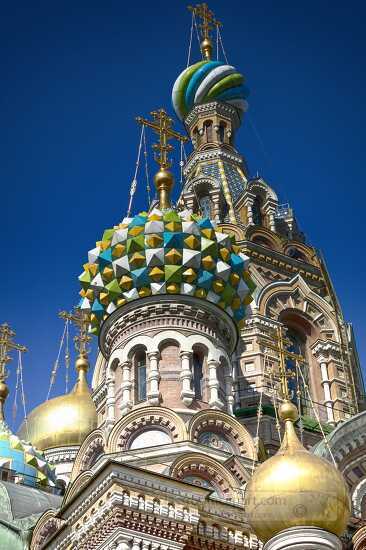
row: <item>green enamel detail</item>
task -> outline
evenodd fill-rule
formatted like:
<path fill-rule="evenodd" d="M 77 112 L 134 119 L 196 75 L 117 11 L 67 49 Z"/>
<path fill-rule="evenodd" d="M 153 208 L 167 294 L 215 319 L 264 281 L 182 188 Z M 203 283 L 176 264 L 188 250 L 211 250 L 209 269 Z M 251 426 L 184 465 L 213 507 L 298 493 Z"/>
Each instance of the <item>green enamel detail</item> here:
<path fill-rule="evenodd" d="M 107 230 L 103 235 L 104 242 L 112 242 L 117 230 L 118 245 L 122 245 L 123 253 L 112 264 L 107 261 L 115 245 L 100 250 L 93 264 L 86 264 L 86 269 L 79 278 L 82 287 L 80 307 L 91 312 L 90 332 L 97 335 L 103 322 L 116 308 L 119 300 L 123 302 L 130 302 L 141 297 L 158 295 L 166 292 L 194 296 L 197 300 L 204 299 L 220 305 L 239 324 L 243 321 L 247 305 L 252 300 L 251 293 L 256 289 L 247 269 L 248 258 L 241 253 L 234 252 L 232 245 L 236 242 L 232 237 L 223 239 L 215 229 L 215 222 L 186 212 L 181 213 L 173 210 L 162 212 L 156 209 L 148 215 L 142 213 L 132 218 L 127 218 L 113 230 Z M 107 281 L 102 273 L 106 266 L 113 267 L 114 278 Z M 239 280 L 235 287 L 230 283 L 230 275 L 235 273 Z M 99 287 L 101 274 L 105 281 L 105 287 Z M 85 296 L 88 289 L 93 291 L 87 295 L 93 297 L 92 302 Z M 141 227 L 141 232 L 135 236 L 130 236 L 131 232 L 136 232 Z M 94 259 L 96 254 L 94 248 L 90 255 Z M 131 288 L 128 283 L 129 278 L 134 282 Z"/>

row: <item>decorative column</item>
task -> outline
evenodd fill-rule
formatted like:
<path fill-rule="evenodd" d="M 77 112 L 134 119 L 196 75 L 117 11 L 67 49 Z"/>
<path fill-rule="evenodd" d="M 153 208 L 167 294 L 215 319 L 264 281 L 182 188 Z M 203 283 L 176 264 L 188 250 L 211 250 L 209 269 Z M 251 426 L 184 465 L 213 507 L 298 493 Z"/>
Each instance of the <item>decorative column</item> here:
<path fill-rule="evenodd" d="M 247 191 L 244 195 L 244 206 L 246 207 L 247 211 L 247 221 L 248 225 L 254 225 L 253 214 L 253 209 L 252 209 L 255 197 L 255 194 L 252 193 Z"/>
<path fill-rule="evenodd" d="M 159 351 L 152 351 L 147 354 L 149 361 L 148 384 L 148 390 L 147 397 L 150 405 L 159 405 L 160 401 L 159 384 L 160 378 L 158 366 L 158 363 L 160 355 Z"/>
<path fill-rule="evenodd" d="M 134 537 L 133 539 L 132 550 L 139 550 L 141 549 L 141 545 L 142 539 L 140 538 Z"/>
<path fill-rule="evenodd" d="M 263 207 L 263 211 L 266 216 L 268 216 L 269 222 L 269 228 L 272 232 L 276 232 L 275 219 L 275 215 L 277 207 L 277 202 L 272 199 L 268 199 L 265 203 Z"/>
<path fill-rule="evenodd" d="M 318 360 L 319 364 L 320 364 L 322 384 L 324 393 L 324 403 L 326 407 L 328 421 L 334 424 L 333 403 L 331 396 L 330 385 L 328 374 L 328 370 L 327 363 L 322 356 Z"/>
<path fill-rule="evenodd" d="M 131 373 L 132 365 L 130 360 L 126 360 L 122 365 L 122 382 L 121 386 L 122 392 L 122 396 L 121 411 L 122 415 L 127 414 L 130 410 L 132 406 L 132 401 L 131 388 L 132 390 Z"/>
<path fill-rule="evenodd" d="M 109 375 L 106 381 L 107 390 L 106 405 L 106 428 L 108 434 L 115 422 L 115 379 L 114 372 L 109 371 Z"/>
<path fill-rule="evenodd" d="M 192 374 L 191 365 L 192 355 L 193 355 L 191 351 L 181 351 L 180 355 L 181 359 L 181 370 L 180 379 L 182 383 L 181 399 L 186 406 L 190 406 L 195 396 L 195 394 L 192 388 Z"/>
<path fill-rule="evenodd" d="M 216 409 L 223 409 L 223 404 L 219 397 L 218 393 L 219 387 L 219 382 L 217 376 L 217 369 L 219 366 L 219 362 L 213 359 L 208 360 L 209 378 L 208 384 L 209 392 L 209 404 L 211 408 Z"/>
<path fill-rule="evenodd" d="M 227 406 L 227 410 L 228 414 L 233 415 L 234 402 L 233 387 L 233 380 L 232 371 L 229 370 L 231 366 L 228 366 L 227 369 L 226 373 L 224 377 L 225 381 L 225 389 Z"/>
<path fill-rule="evenodd" d="M 271 539 L 264 545 L 263 550 L 342 550 L 342 544 L 340 539 L 335 535 L 324 530 L 310 527 L 297 527 L 295 528 L 286 529 Z"/>
<path fill-rule="evenodd" d="M 213 219 L 218 223 L 220 223 L 220 190 L 210 191 L 209 195 L 212 201 L 213 206 L 213 210 L 212 215 L 213 213 Z"/>

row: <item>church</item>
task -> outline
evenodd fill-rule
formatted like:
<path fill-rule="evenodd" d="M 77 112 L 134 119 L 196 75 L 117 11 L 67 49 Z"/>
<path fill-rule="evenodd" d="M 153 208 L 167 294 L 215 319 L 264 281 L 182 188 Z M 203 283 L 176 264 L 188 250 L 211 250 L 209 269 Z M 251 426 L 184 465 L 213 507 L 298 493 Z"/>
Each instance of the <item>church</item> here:
<path fill-rule="evenodd" d="M 15 435 L 5 419 L 4 404 L 10 390 L 6 382 L 6 366 L 13 350 L 24 351 L 12 329 L 5 323 L 0 326 L 0 549 L 65 550 L 258 550 L 312 549 L 317 550 L 366 549 L 366 416 L 362 374 L 352 327 L 345 319 L 324 260 L 313 244 L 308 243 L 296 219 L 293 205 L 280 203 L 276 191 L 260 175 L 252 177 L 244 157 L 235 147 L 235 138 L 246 118 L 248 91 L 241 70 L 214 55 L 214 35 L 220 36 L 220 23 L 206 4 L 191 6 L 192 34 L 199 34 L 201 59 L 193 59 L 171 85 L 175 122 L 162 107 L 136 120 L 141 129 L 139 156 L 148 130 L 154 137 L 156 195 L 145 212 L 133 212 L 132 203 L 137 178 L 132 183 L 127 217 L 111 222 L 102 235 L 91 235 L 90 251 L 81 251 L 80 295 L 75 310 L 61 314 L 66 323 L 76 325 L 77 381 L 71 391 L 48 400 L 33 409 Z M 173 204 L 172 147 L 181 151 L 181 192 Z M 88 358 L 90 339 L 98 339 L 98 354 L 94 365 Z"/>

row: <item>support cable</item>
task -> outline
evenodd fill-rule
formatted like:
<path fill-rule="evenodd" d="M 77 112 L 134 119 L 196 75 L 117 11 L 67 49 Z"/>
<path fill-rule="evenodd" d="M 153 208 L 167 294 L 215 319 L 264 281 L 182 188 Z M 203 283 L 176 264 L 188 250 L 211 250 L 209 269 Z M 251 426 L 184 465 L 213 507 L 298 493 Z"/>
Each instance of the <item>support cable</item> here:
<path fill-rule="evenodd" d="M 16 381 L 14 397 L 13 405 L 12 410 L 12 414 L 13 422 L 15 422 L 17 416 L 18 406 L 18 397 L 20 381 L 20 370 L 19 359 L 18 362 L 16 373 Z"/>
<path fill-rule="evenodd" d="M 196 32 L 197 39 L 202 58 L 203 60 L 203 52 L 201 47 L 201 43 L 199 35 L 199 31 L 196 19 L 194 12 L 192 12 L 193 14 L 193 19 Z"/>
<path fill-rule="evenodd" d="M 216 56 L 217 62 L 219 59 L 219 25 L 216 25 Z"/>
<path fill-rule="evenodd" d="M 23 409 L 24 418 L 24 422 L 26 427 L 27 437 L 29 440 L 29 431 L 27 413 L 26 408 L 25 391 L 24 393 L 23 374 L 22 357 L 21 353 L 22 353 L 19 349 L 18 352 L 18 361 L 20 377 L 20 381 L 21 397 Z"/>
<path fill-rule="evenodd" d="M 135 166 L 135 171 L 133 179 L 131 184 L 130 191 L 130 196 L 128 208 L 127 213 L 127 217 L 129 217 L 131 213 L 131 209 L 134 195 L 136 191 L 137 185 L 137 176 L 140 163 L 141 149 L 142 149 L 143 135 L 144 130 L 142 125 L 139 144 L 137 158 Z"/>
<path fill-rule="evenodd" d="M 217 30 L 218 36 L 220 43 L 223 54 L 226 64 L 228 64 L 228 60 L 226 54 L 223 44 L 221 33 L 218 24 L 217 26 Z"/>
<path fill-rule="evenodd" d="M 59 366 L 59 363 L 60 357 L 64 342 L 67 328 L 67 325 L 65 321 L 65 325 L 63 333 L 61 339 L 57 356 L 54 366 L 51 372 L 50 382 L 46 400 L 47 401 L 49 400 L 50 394 L 53 386 L 55 382 L 56 377 Z"/>
<path fill-rule="evenodd" d="M 296 362 L 296 383 L 297 387 L 296 392 L 298 409 L 299 413 L 299 427 L 301 443 L 303 444 L 304 442 L 303 434 L 304 428 L 303 429 L 302 407 L 301 394 L 299 380 L 299 366 L 297 360 Z"/>
<path fill-rule="evenodd" d="M 324 442 L 332 459 L 333 463 L 336 468 L 338 468 L 338 466 L 336 462 L 332 451 L 330 447 L 329 443 L 322 426 L 318 412 L 315 407 L 308 386 L 306 382 L 301 368 L 300 363 L 298 363 L 298 366 L 305 390 L 307 394 L 312 407 L 312 409 L 317 421 L 324 440 Z"/>
<path fill-rule="evenodd" d="M 195 15 L 193 10 L 192 13 L 192 18 L 191 23 L 190 36 L 188 53 L 187 62 L 187 67 L 186 65 L 187 69 L 190 63 L 191 54 L 193 37 L 194 25 L 194 21 Z"/>
<path fill-rule="evenodd" d="M 151 199 L 151 193 L 150 180 L 148 164 L 148 155 L 147 151 L 146 138 L 145 128 L 146 127 L 142 126 L 143 132 L 143 138 L 144 152 L 145 168 L 146 188 L 148 200 L 148 206 L 150 209 Z"/>
<path fill-rule="evenodd" d="M 263 400 L 263 390 L 261 390 L 260 393 L 260 397 L 258 406 L 257 411 L 257 420 L 256 431 L 255 446 L 257 454 L 257 458 L 258 460 L 259 446 L 259 430 L 260 424 L 263 414 L 262 402 Z M 253 475 L 255 468 L 256 457 L 254 455 L 252 463 L 252 475 Z"/>
<path fill-rule="evenodd" d="M 69 321 L 67 318 L 66 323 L 66 335 L 65 356 L 65 393 L 68 393 L 69 378 L 70 366 L 70 360 L 69 339 Z"/>

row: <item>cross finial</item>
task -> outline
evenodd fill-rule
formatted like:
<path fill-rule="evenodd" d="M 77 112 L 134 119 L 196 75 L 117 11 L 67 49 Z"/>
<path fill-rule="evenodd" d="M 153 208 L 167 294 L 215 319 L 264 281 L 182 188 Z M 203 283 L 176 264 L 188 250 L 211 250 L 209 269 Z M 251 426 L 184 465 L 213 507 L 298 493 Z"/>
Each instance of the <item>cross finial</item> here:
<path fill-rule="evenodd" d="M 159 142 L 153 145 L 153 149 L 156 151 L 155 156 L 155 161 L 159 164 L 160 168 L 159 172 L 155 175 L 155 183 L 159 197 L 160 208 L 165 209 L 170 208 L 170 193 L 175 181 L 169 169 L 171 166 L 171 162 L 169 158 L 169 153 L 174 149 L 172 145 L 168 143 L 170 139 L 174 138 L 182 142 L 188 141 L 188 138 L 180 134 L 172 129 L 173 124 L 173 120 L 169 117 L 164 109 L 160 109 L 151 113 L 153 122 L 141 117 L 136 118 L 138 123 L 153 129 L 159 136 Z"/>
<path fill-rule="evenodd" d="M 276 345 L 272 344 L 271 341 L 259 341 L 262 345 L 271 349 L 277 352 L 279 357 L 279 376 L 281 387 L 282 398 L 286 401 L 290 401 L 290 394 L 288 384 L 288 379 L 293 377 L 293 373 L 286 368 L 286 359 L 292 359 L 297 362 L 302 363 L 304 362 L 304 356 L 291 352 L 286 349 L 286 339 L 284 335 L 284 330 L 282 326 L 278 326 L 275 331 L 275 335 Z"/>
<path fill-rule="evenodd" d="M 8 375 L 6 365 L 11 361 L 11 357 L 7 354 L 12 350 L 17 350 L 21 352 L 26 352 L 27 348 L 16 343 L 13 340 L 16 334 L 7 323 L 0 325 L 0 420 L 4 420 L 4 404 L 9 392 L 8 387 L 6 383 L 6 379 Z"/>
<path fill-rule="evenodd" d="M 75 348 L 78 352 L 80 357 L 87 358 L 89 351 L 88 344 L 91 340 L 91 336 L 89 336 L 88 331 L 90 320 L 89 314 L 87 312 L 83 311 L 76 307 L 74 313 L 70 313 L 66 311 L 59 312 L 59 316 L 63 319 L 73 323 L 77 327 L 79 331 L 78 335 L 74 337 Z"/>
<path fill-rule="evenodd" d="M 206 60 L 210 60 L 212 53 L 212 43 L 210 34 L 214 26 L 218 27 L 222 25 L 220 21 L 216 20 L 213 12 L 208 7 L 207 3 L 202 3 L 195 6 L 188 6 L 188 9 L 194 13 L 194 15 L 200 18 L 201 22 L 199 26 L 201 33 L 202 40 L 201 44 L 201 48 L 203 55 Z"/>

